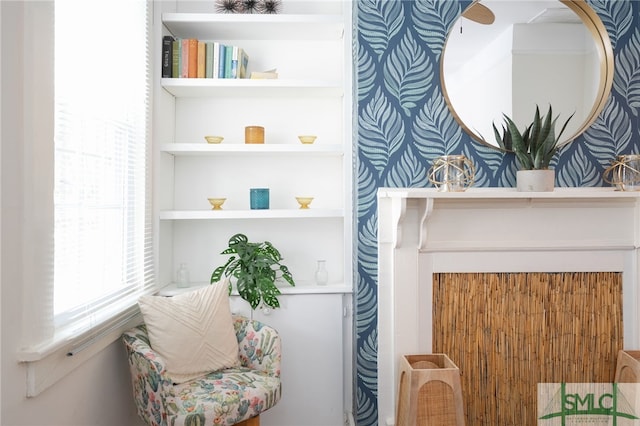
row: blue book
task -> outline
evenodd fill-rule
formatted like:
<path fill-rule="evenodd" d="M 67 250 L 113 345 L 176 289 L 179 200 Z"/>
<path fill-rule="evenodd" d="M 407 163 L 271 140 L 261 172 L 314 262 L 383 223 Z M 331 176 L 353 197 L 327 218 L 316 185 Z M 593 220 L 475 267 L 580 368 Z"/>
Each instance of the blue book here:
<path fill-rule="evenodd" d="M 233 46 L 229 45 L 225 45 L 225 51 L 224 78 L 232 78 L 232 68 L 233 50 Z"/>
<path fill-rule="evenodd" d="M 232 51 L 231 73 L 230 77 L 234 79 L 238 77 L 238 68 L 239 62 L 238 64 L 239 54 L 239 48 L 236 46 L 232 46 Z"/>
<path fill-rule="evenodd" d="M 218 78 L 224 78 L 225 72 L 225 45 L 221 44 L 219 46 L 219 61 L 218 74 Z"/>

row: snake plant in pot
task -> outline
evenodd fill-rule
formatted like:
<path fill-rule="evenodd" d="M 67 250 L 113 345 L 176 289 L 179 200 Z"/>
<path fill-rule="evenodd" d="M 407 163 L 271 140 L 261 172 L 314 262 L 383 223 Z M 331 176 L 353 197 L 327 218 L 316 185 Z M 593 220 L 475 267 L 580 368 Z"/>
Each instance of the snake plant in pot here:
<path fill-rule="evenodd" d="M 493 128 L 496 140 L 501 148 L 514 153 L 520 166 L 517 176 L 517 190 L 522 191 L 553 191 L 555 178 L 554 170 L 548 168 L 551 160 L 559 148 L 559 140 L 571 118 L 573 114 L 565 121 L 557 136 L 555 131 L 556 123 L 559 116 L 553 117 L 552 107 L 550 105 L 547 114 L 541 117 L 538 105 L 536 107 L 533 122 L 526 127 L 523 132 L 519 131 L 513 120 L 505 114 L 502 136 L 494 123 Z"/>
<path fill-rule="evenodd" d="M 247 236 L 239 233 L 232 236 L 228 242 L 228 247 L 220 253 L 226 255 L 232 255 L 225 264 L 215 268 L 210 279 L 211 284 L 217 283 L 223 277 L 229 277 L 229 292 L 231 293 L 235 284 L 238 294 L 249 303 L 252 309 L 256 309 L 262 303 L 271 308 L 276 308 L 280 306 L 277 296 L 281 293 L 276 284 L 277 278 L 282 278 L 293 287 L 295 284 L 292 275 L 287 266 L 281 263 L 283 259 L 280 253 L 270 242 L 266 241 L 257 243 L 249 242 Z"/>

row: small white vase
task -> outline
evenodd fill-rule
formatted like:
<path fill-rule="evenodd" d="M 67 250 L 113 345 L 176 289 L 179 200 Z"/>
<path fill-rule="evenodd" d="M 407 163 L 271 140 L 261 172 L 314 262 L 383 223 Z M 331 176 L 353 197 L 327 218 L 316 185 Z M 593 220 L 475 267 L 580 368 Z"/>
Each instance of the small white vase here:
<path fill-rule="evenodd" d="M 185 288 L 190 286 L 189 269 L 188 271 L 186 263 L 181 263 L 179 268 L 177 271 L 177 287 L 180 288 Z"/>
<path fill-rule="evenodd" d="M 315 273 L 315 280 L 317 285 L 326 285 L 328 281 L 328 272 L 326 269 L 326 261 L 324 260 L 318 260 L 317 263 L 317 269 Z"/>
<path fill-rule="evenodd" d="M 555 177 L 555 171 L 552 169 L 544 169 L 540 170 L 521 170 L 517 171 L 517 190 L 521 192 L 550 192 L 554 191 Z"/>

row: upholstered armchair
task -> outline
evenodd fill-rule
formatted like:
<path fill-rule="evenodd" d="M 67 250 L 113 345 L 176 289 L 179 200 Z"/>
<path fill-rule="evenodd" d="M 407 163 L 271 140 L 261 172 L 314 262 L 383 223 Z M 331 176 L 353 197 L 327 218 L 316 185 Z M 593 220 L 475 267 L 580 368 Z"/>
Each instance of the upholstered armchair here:
<path fill-rule="evenodd" d="M 260 322 L 239 316 L 233 316 L 233 323 L 238 343 L 240 366 L 213 372 L 181 384 L 174 384 L 168 374 L 163 360 L 151 347 L 145 324 L 124 332 L 123 339 L 127 351 L 132 379 L 133 391 L 138 413 L 150 426 L 185 426 L 208 425 L 259 425 L 259 414 L 272 407 L 279 401 L 281 394 L 280 371 L 281 354 L 280 339 L 276 330 Z"/>

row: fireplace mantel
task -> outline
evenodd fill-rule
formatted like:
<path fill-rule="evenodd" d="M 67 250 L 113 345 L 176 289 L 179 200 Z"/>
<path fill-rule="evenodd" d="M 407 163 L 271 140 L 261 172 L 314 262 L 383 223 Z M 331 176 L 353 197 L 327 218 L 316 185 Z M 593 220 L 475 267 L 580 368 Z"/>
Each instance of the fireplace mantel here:
<path fill-rule="evenodd" d="M 394 425 L 397 381 L 396 371 L 399 357 L 405 354 L 430 353 L 432 342 L 432 275 L 441 272 L 623 272 L 624 346 L 629 349 L 640 349 L 640 329 L 639 325 L 640 293 L 637 289 L 640 273 L 640 192 L 622 192 L 607 188 L 556 188 L 554 192 L 542 193 L 520 192 L 510 188 L 472 188 L 464 192 L 439 192 L 435 189 L 415 188 L 380 188 L 378 192 L 378 408 L 380 425 Z"/>

